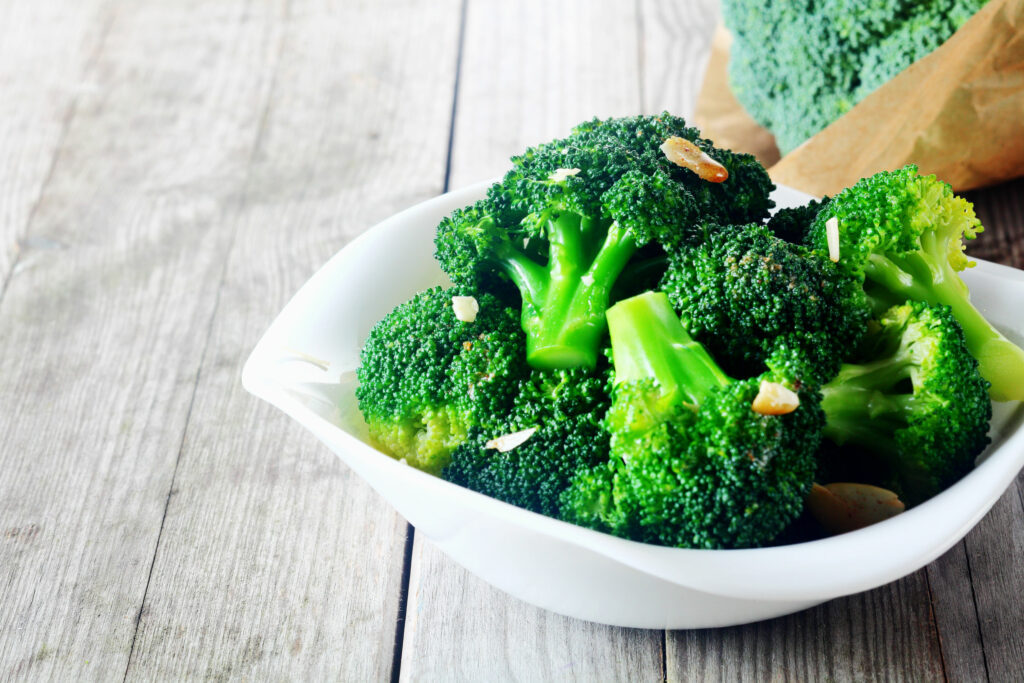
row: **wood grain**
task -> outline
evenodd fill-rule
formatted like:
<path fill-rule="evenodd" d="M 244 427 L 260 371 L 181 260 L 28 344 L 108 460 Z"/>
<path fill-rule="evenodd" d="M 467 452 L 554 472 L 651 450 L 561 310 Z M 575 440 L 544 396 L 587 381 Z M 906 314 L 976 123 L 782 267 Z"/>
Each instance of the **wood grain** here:
<path fill-rule="evenodd" d="M 25 236 L 29 243 L 53 245 L 23 256 L 0 305 L 0 424 L 4 436 L 0 468 L 0 568 L 4 617 L 0 622 L 0 678 L 18 675 L 44 679 L 105 678 L 123 676 L 215 300 L 208 293 L 216 289 L 231 236 L 221 229 L 224 202 L 239 192 L 266 96 L 265 62 L 274 38 L 273 18 L 237 2 L 187 3 L 132 2 L 112 9 L 104 41 L 86 76 L 52 170 Z"/>
<path fill-rule="evenodd" d="M 641 52 L 642 112 L 647 113 L 658 113 L 666 110 L 688 119 L 692 118 L 699 89 L 704 77 L 714 31 L 719 15 L 718 1 L 712 0 L 691 0 L 684 2 L 669 0 L 640 0 Z"/>
<path fill-rule="evenodd" d="M 109 27 L 110 17 L 102 2 L 89 0 L 71 4 L 54 1 L 0 3 L 0 191 L 0 296 L 19 254 L 26 252 L 30 259 L 36 251 L 56 246 L 42 237 L 23 241 L 44 186 L 53 170 L 55 158 L 81 93 L 93 87 L 88 79 Z"/>
<path fill-rule="evenodd" d="M 440 192 L 444 178 L 457 49 L 459 1 L 363 3 L 294 0 L 274 23 L 281 31 L 263 126 L 249 165 L 244 191 L 225 219 L 223 231 L 237 235 L 226 263 L 211 329 L 128 676 L 132 680 L 174 679 L 383 680 L 391 674 L 407 526 L 388 504 L 287 417 L 247 394 L 238 382 L 242 364 L 251 346 L 296 289 L 342 245 L 379 219 Z"/>

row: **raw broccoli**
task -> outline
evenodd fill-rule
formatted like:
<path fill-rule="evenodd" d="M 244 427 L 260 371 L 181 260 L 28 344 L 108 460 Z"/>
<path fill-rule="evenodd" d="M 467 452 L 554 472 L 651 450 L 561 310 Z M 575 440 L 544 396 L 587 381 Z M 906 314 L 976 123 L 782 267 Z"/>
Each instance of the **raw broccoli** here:
<path fill-rule="evenodd" d="M 437 475 L 447 463 L 452 450 L 467 439 L 472 428 L 497 424 L 506 419 L 514 403 L 520 381 L 528 371 L 523 362 L 525 343 L 516 312 L 488 293 L 476 297 L 479 309 L 473 322 L 458 320 L 452 307 L 456 290 L 436 287 L 416 295 L 411 301 L 399 305 L 372 329 L 362 351 L 356 394 L 360 409 L 368 425 L 371 444 L 416 467 Z"/>
<path fill-rule="evenodd" d="M 570 521 L 638 540 L 680 547 L 711 548 L 759 546 L 770 541 L 799 515 L 812 482 L 816 466 L 814 456 L 824 419 L 814 389 L 774 371 L 752 380 L 735 381 L 726 376 L 703 347 L 689 336 L 664 294 L 649 292 L 618 303 L 608 310 L 615 374 L 614 398 L 605 422 L 611 437 L 611 460 L 577 475 L 563 497 L 563 516 Z M 771 412 L 790 412 L 772 415 L 755 412 L 753 405 L 761 390 L 782 389 L 777 383 L 785 383 L 797 393 L 798 405 Z"/>
<path fill-rule="evenodd" d="M 862 335 L 871 311 L 859 281 L 819 254 L 775 237 L 766 226 L 750 225 L 716 227 L 708 231 L 708 237 L 698 246 L 680 248 L 672 254 L 660 289 L 667 293 L 689 332 L 709 350 L 727 372 L 740 378 L 762 373 L 766 360 L 781 341 L 789 338 L 792 344 L 813 346 L 820 365 L 814 373 L 818 381 L 827 381 L 838 369 L 839 364 Z"/>
<path fill-rule="evenodd" d="M 957 273 L 970 265 L 963 252 L 963 238 L 972 239 L 983 229 L 975 215 L 971 203 L 953 194 L 949 185 L 931 176 L 920 176 L 913 165 L 896 171 L 877 173 L 840 192 L 816 217 L 808 234 L 808 245 L 822 255 L 829 255 L 828 238 L 830 222 L 838 231 L 838 265 L 861 282 L 876 314 L 905 301 L 923 301 L 948 305 L 963 329 L 968 348 L 979 362 L 982 376 L 991 383 L 991 395 L 996 400 L 1024 400 L 1024 352 L 995 329 L 970 302 L 968 289 Z"/>
<path fill-rule="evenodd" d="M 453 452 L 451 462 L 441 473 L 445 479 L 509 503 L 550 516 L 560 517 L 560 497 L 575 473 L 608 459 L 608 436 L 600 423 L 609 403 L 607 367 L 596 370 L 575 368 L 564 370 L 534 370 L 521 384 L 508 420 L 489 429 L 477 428 L 472 431 L 470 438 Z M 526 441 L 505 452 L 495 447 L 495 440 L 535 428 Z"/>
<path fill-rule="evenodd" d="M 871 0 L 847 0 L 797 3 L 779 0 L 724 0 L 723 17 L 734 38 L 730 51 L 729 81 L 738 100 L 753 118 L 773 132 L 783 154 L 824 128 L 907 67 L 936 49 L 985 4 L 986 0 L 892 0 L 884 3 Z"/>
<path fill-rule="evenodd" d="M 773 204 L 768 196 L 773 187 L 764 169 L 751 157 L 713 148 L 681 119 L 667 115 L 593 121 L 577 127 L 569 137 L 532 148 L 514 159 L 514 168 L 488 191 L 487 199 L 453 213 L 439 225 L 435 242 L 440 265 L 456 285 L 504 293 L 503 280 L 511 281 L 522 296 L 522 325 L 527 337 L 527 361 L 538 369 L 596 367 L 600 342 L 606 330 L 604 314 L 620 274 L 632 284 L 651 280 L 650 269 L 662 267 L 662 245 L 673 245 L 696 236 L 700 222 L 762 221 Z M 707 183 L 694 172 L 668 161 L 659 146 L 673 135 L 691 140 L 725 167 L 730 177 L 722 183 Z"/>
<path fill-rule="evenodd" d="M 860 445 L 868 457 L 878 458 L 887 474 L 882 484 L 899 493 L 904 503 L 915 504 L 935 495 L 965 474 L 988 442 L 987 432 L 992 413 L 987 381 L 978 373 L 978 364 L 967 349 L 963 334 L 948 306 L 912 302 L 887 311 L 866 339 L 863 363 L 843 365 L 837 377 L 823 387 L 822 406 L 826 415 L 825 436 L 838 444 Z"/>

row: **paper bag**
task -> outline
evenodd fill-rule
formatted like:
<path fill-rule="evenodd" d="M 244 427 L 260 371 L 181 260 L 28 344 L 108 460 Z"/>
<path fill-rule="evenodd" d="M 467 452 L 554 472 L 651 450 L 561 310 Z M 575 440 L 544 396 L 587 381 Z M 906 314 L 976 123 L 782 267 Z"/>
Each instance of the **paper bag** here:
<path fill-rule="evenodd" d="M 992 0 L 935 51 L 910 66 L 827 127 L 781 159 L 773 137 L 747 115 L 728 87 L 726 68 L 730 36 L 720 25 L 713 41 L 711 56 L 696 108 L 695 123 L 718 146 L 753 153 L 767 166 L 774 181 L 818 196 L 834 193 L 875 172 L 899 168 L 909 163 L 917 164 L 923 174 L 933 173 L 960 191 L 992 184 L 1024 175 L 1024 0 Z"/>

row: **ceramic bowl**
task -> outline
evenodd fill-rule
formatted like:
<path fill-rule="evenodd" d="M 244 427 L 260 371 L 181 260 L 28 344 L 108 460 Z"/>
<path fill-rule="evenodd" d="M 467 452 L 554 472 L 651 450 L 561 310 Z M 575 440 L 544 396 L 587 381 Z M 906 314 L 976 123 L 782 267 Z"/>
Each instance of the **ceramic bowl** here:
<path fill-rule="evenodd" d="M 991 445 L 968 476 L 938 496 L 890 520 L 862 530 L 812 542 L 763 549 L 705 550 L 666 548 L 621 539 L 522 510 L 413 469 L 371 448 L 354 396 L 359 350 L 372 325 L 399 303 L 446 279 L 432 258 L 434 229 L 444 215 L 483 196 L 486 182 L 430 200 L 382 222 L 346 246 L 300 289 L 259 341 L 243 369 L 244 388 L 285 412 L 314 434 L 447 555 L 484 580 L 521 600 L 565 615 L 617 626 L 672 629 L 722 626 L 755 621 L 794 612 L 831 599 L 867 590 L 897 579 L 929 563 L 957 542 L 983 517 L 1024 465 L 1024 410 L 1019 403 L 995 405 Z M 963 275 L 980 310 L 1017 344 L 1024 338 L 1024 320 L 1019 307 L 1024 297 L 1024 272 L 982 261 Z M 782 187 L 774 195 L 779 207 L 803 204 L 808 196 Z"/>

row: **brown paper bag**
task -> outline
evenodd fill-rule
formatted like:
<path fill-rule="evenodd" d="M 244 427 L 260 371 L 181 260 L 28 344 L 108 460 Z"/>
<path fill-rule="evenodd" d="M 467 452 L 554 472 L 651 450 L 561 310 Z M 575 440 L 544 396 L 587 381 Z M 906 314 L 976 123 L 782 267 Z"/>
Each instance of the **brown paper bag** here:
<path fill-rule="evenodd" d="M 748 116 L 728 88 L 726 70 L 730 37 L 722 26 L 716 32 L 704 83 L 698 99 L 694 123 L 717 145 L 755 154 L 769 169 L 774 181 L 815 195 L 832 194 L 873 173 L 915 163 L 923 173 L 934 173 L 960 192 L 1024 175 L 1024 0 L 991 0 L 942 46 L 906 69 L 782 159 L 771 135 Z"/>

